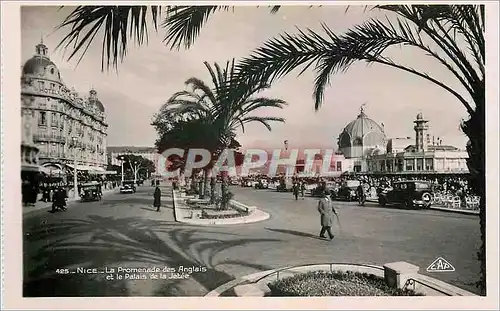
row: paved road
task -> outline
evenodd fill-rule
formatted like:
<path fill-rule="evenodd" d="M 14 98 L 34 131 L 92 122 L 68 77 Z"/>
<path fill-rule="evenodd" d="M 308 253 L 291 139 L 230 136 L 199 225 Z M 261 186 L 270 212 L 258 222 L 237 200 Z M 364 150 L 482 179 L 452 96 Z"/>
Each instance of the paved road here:
<path fill-rule="evenodd" d="M 423 270 L 437 257 L 442 256 L 455 266 L 457 271 L 432 275 L 468 290 L 476 291 L 472 285 L 477 279 L 479 268 L 475 255 L 479 239 L 478 216 L 459 215 L 430 211 L 404 211 L 386 208 L 378 208 L 370 204 L 361 208 L 352 203 L 338 203 L 342 228 L 337 228 L 336 238 L 332 241 L 317 239 L 319 219 L 315 207 L 316 200 L 311 198 L 295 201 L 290 194 L 236 187 L 232 189 L 239 201 L 257 206 L 272 214 L 269 220 L 254 224 L 219 227 L 197 227 L 174 222 L 169 191 L 164 190 L 163 209 L 159 214 L 152 207 L 152 187 L 141 187 L 136 194 L 111 194 L 100 202 L 75 204 L 67 211 L 53 214 L 45 211 L 31 213 L 24 218 L 24 296 L 199 296 L 236 277 L 264 270 L 290 265 L 325 262 L 351 262 L 377 264 L 403 260 L 419 265 Z M 68 269 L 74 272 L 80 267 L 104 269 L 165 267 L 180 269 L 179 267 L 206 268 L 206 272 L 196 272 L 186 279 L 135 280 L 132 273 L 120 272 L 126 279 L 105 280 L 107 274 L 93 273 L 58 274 L 55 269 Z"/>

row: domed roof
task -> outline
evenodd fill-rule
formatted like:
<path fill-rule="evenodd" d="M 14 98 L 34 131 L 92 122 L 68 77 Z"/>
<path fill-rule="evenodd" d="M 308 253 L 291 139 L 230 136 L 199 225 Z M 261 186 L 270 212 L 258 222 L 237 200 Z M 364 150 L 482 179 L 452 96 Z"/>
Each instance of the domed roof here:
<path fill-rule="evenodd" d="M 35 46 L 36 54 L 31 58 L 25 62 L 22 73 L 23 75 L 32 74 L 37 74 L 48 75 L 49 78 L 56 79 L 60 79 L 60 74 L 55 63 L 52 62 L 48 56 L 48 50 L 47 46 L 43 44 L 43 39 L 42 42 Z M 52 67 L 49 72 L 46 72 L 47 67 Z"/>
<path fill-rule="evenodd" d="M 371 119 L 362 111 L 357 118 L 351 122 L 346 126 L 342 132 L 339 137 L 339 148 L 343 148 L 355 146 L 385 146 L 386 134 L 385 136 L 384 130 L 378 123 Z"/>
<path fill-rule="evenodd" d="M 419 112 L 416 117 L 417 120 L 423 120 L 423 113 L 421 112 Z"/>
<path fill-rule="evenodd" d="M 104 105 L 100 101 L 97 96 L 97 92 L 92 88 L 89 93 L 89 102 L 95 105 L 99 110 L 99 111 L 104 113 L 105 111 Z"/>
<path fill-rule="evenodd" d="M 37 56 L 33 56 L 32 58 L 27 61 L 26 62 L 23 67 L 23 74 L 35 74 L 39 72 L 43 72 L 44 71 L 46 67 L 51 66 L 57 67 L 56 66 L 50 59 L 43 57 Z"/>
<path fill-rule="evenodd" d="M 101 112 L 105 112 L 105 109 L 102 103 L 98 100 L 97 100 L 94 102 L 97 107 Z"/>

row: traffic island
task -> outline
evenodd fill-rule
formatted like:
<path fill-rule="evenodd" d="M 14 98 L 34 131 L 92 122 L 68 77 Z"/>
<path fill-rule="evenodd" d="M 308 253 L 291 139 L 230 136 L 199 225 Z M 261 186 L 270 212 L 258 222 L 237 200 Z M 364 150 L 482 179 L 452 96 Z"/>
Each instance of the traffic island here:
<path fill-rule="evenodd" d="M 267 213 L 253 206 L 248 206 L 234 200 L 229 200 L 229 209 L 225 210 L 219 210 L 210 204 L 209 200 L 201 200 L 193 196 L 186 195 L 185 191 L 179 190 L 172 190 L 175 219 L 178 222 L 186 223 L 196 225 L 227 225 L 251 223 L 257 222 L 269 219 L 270 215 Z"/>
<path fill-rule="evenodd" d="M 265 271 L 245 276 L 222 285 L 206 295 L 212 297 L 224 296 L 243 297 L 275 297 L 298 296 L 478 296 L 472 293 L 431 277 L 425 276 L 419 273 L 419 267 L 405 262 L 387 263 L 383 266 L 359 264 L 337 263 L 304 265 Z"/>

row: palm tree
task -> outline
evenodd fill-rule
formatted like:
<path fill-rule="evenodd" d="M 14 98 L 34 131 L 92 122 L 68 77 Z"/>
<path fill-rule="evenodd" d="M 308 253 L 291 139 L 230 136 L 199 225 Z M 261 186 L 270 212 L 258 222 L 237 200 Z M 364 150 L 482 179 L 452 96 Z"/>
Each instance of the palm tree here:
<path fill-rule="evenodd" d="M 174 94 L 161 109 L 157 117 L 159 127 L 162 131 L 180 120 L 200 120 L 208 126 L 200 143 L 197 148 L 203 147 L 209 150 L 214 157 L 209 165 L 205 169 L 205 184 L 208 184 L 208 175 L 216 160 L 224 150 L 234 147 L 236 132 L 239 128 L 244 132 L 246 123 L 256 122 L 261 123 L 270 131 L 271 127 L 270 122 L 284 122 L 284 118 L 265 116 L 255 116 L 255 112 L 263 108 L 283 108 L 286 104 L 283 100 L 256 96 L 260 92 L 268 88 L 268 85 L 258 83 L 252 85 L 238 81 L 235 70 L 235 64 L 234 59 L 223 68 L 216 63 L 212 66 L 206 62 L 204 63 L 211 76 L 213 86 L 210 87 L 198 78 L 190 78 L 185 83 L 188 89 Z M 223 195 L 227 189 L 227 179 L 223 178 L 222 190 Z"/>
<path fill-rule="evenodd" d="M 149 30 L 158 31 L 159 26 L 165 29 L 164 43 L 172 49 L 188 48 L 193 45 L 203 26 L 211 15 L 219 11 L 227 11 L 235 8 L 227 6 L 112 6 L 78 6 L 67 16 L 63 22 L 56 27 L 57 30 L 69 28 L 69 32 L 61 41 L 57 47 L 72 51 L 68 57 L 68 61 L 76 57 L 81 52 L 78 63 L 82 60 L 97 34 L 103 34 L 101 57 L 101 70 L 109 70 L 111 66 L 117 69 L 119 62 L 123 61 L 127 53 L 128 46 L 132 41 L 137 47 L 148 43 Z M 270 6 L 270 13 L 278 12 L 279 6 Z"/>
<path fill-rule="evenodd" d="M 485 26 L 484 5 L 417 5 L 413 6 L 391 5 L 381 5 L 374 8 L 395 14 L 396 19 L 383 21 L 372 19 L 351 28 L 341 35 L 335 34 L 327 25 L 323 25 L 324 35 L 311 30 L 304 31 L 299 30 L 297 34 L 284 34 L 268 41 L 238 65 L 239 76 L 251 83 L 270 83 L 304 65 L 301 74 L 312 65 L 316 74 L 314 92 L 315 108 L 319 109 L 323 101 L 325 87 L 329 84 L 330 76 L 347 70 L 355 63 L 362 62 L 390 67 L 427 80 L 451 94 L 465 109 L 470 118 L 463 122 L 461 127 L 469 139 L 467 147 L 469 156 L 468 165 L 471 175 L 472 187 L 481 198 L 480 209 L 480 223 L 482 244 L 478 253 L 478 257 L 481 263 L 481 278 L 479 286 L 484 294 L 486 292 L 485 281 L 485 221 L 486 217 L 485 202 L 485 44 L 484 36 Z M 384 54 L 386 49 L 395 46 L 418 50 L 433 58 L 456 78 L 469 98 L 463 97 L 459 91 L 426 73 L 396 62 Z"/>

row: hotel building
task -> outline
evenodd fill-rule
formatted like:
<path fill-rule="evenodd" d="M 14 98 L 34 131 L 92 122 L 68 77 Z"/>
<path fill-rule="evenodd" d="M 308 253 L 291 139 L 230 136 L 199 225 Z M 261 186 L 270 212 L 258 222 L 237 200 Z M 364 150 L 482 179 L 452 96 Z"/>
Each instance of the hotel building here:
<path fill-rule="evenodd" d="M 39 169 L 50 174 L 63 174 L 68 168 L 72 171 L 76 156 L 77 169 L 82 171 L 97 172 L 104 172 L 107 164 L 106 143 L 108 125 L 106 121 L 105 108 L 98 98 L 97 93 L 93 88 L 86 97 L 80 96 L 74 89 L 70 89 L 66 86 L 56 65 L 50 60 L 47 46 L 42 42 L 35 47 L 35 55 L 22 65 L 21 88 L 21 100 L 22 132 L 23 142 L 21 147 L 23 163 L 40 165 Z"/>

